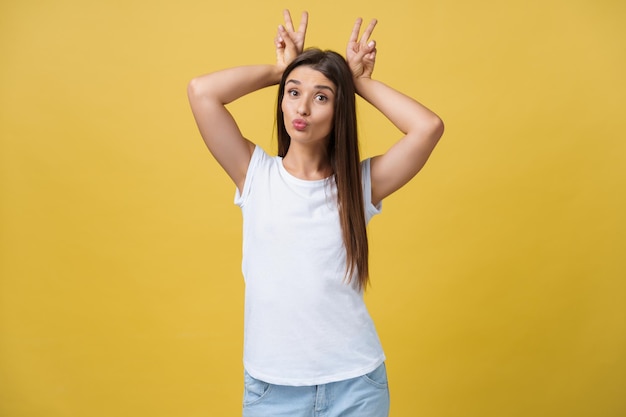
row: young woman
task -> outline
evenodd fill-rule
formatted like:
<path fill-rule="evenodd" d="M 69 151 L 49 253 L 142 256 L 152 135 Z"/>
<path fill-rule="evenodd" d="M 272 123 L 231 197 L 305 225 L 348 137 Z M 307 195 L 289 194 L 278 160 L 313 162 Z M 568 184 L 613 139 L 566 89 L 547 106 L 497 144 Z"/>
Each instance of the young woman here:
<path fill-rule="evenodd" d="M 362 20 L 357 18 L 347 46 L 346 59 L 334 52 L 310 49 L 303 52 L 308 16 L 305 12 L 296 31 L 289 12 L 284 11 L 285 26 L 279 26 L 276 42 L 277 65 L 258 65 L 232 68 L 196 78 L 189 83 L 189 99 L 200 132 L 210 151 L 237 187 L 235 201 L 243 211 L 243 270 L 245 282 L 244 365 L 245 386 L 243 412 L 244 417 L 271 416 L 379 417 L 388 415 L 389 398 L 383 352 L 372 321 L 363 302 L 363 293 L 368 281 L 368 248 L 366 225 L 371 217 L 380 212 L 382 200 L 408 182 L 424 165 L 443 132 L 443 125 L 439 117 L 411 98 L 372 78 L 377 46 L 369 40 L 376 23 L 374 19 L 359 38 Z M 279 83 L 277 114 L 278 156 L 272 157 L 243 136 L 225 105 L 247 94 Z M 356 93 L 380 111 L 404 134 L 384 155 L 361 161 L 359 157 L 355 104 Z"/>

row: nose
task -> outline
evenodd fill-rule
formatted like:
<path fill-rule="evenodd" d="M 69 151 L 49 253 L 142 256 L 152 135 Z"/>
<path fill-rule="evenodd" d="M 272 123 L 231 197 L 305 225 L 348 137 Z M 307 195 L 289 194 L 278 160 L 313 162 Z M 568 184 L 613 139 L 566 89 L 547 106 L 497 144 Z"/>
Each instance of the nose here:
<path fill-rule="evenodd" d="M 304 100 L 300 102 L 297 109 L 297 113 L 301 116 L 305 116 L 309 115 L 310 110 L 308 104 L 307 102 L 306 104 L 306 100 Z"/>

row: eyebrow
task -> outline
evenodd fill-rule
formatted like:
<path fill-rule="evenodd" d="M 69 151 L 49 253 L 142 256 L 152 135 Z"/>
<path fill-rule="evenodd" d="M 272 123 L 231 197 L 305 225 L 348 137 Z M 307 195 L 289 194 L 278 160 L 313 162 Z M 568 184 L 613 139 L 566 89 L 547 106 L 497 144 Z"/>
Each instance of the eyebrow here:
<path fill-rule="evenodd" d="M 325 85 L 315 85 L 314 87 L 318 89 L 325 89 L 330 90 L 334 95 L 334 90 L 329 86 Z M 285 83 L 287 84 L 292 83 L 297 85 L 301 85 L 302 83 L 298 80 L 294 79 L 290 79 Z"/>

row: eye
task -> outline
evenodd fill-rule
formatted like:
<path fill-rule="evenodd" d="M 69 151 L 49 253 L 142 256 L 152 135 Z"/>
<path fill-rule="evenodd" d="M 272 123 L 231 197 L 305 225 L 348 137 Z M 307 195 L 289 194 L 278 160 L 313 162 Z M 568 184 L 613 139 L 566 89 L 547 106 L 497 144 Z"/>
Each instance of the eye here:
<path fill-rule="evenodd" d="M 324 102 L 328 101 L 328 97 L 322 94 L 319 94 L 315 96 L 315 100 L 322 102 Z"/>
<path fill-rule="evenodd" d="M 287 95 L 291 96 L 292 97 L 297 97 L 299 95 L 298 91 L 294 89 L 291 89 L 287 91 Z"/>

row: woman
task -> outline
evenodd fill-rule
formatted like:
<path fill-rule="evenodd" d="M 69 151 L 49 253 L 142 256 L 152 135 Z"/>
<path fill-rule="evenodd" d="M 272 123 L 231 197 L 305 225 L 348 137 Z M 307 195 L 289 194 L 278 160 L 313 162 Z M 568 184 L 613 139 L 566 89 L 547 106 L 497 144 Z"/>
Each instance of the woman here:
<path fill-rule="evenodd" d="M 299 28 L 295 31 L 289 12 L 284 11 L 285 26 L 279 26 L 276 42 L 277 64 L 237 67 L 198 77 L 189 83 L 189 100 L 201 134 L 210 151 L 237 186 L 235 201 L 243 211 L 243 270 L 246 286 L 244 337 L 245 392 L 243 413 L 245 417 L 266 416 L 386 416 L 390 407 L 383 352 L 373 324 L 363 301 L 363 293 L 368 281 L 368 252 L 366 224 L 380 209 L 382 200 L 403 186 L 422 168 L 443 132 L 443 125 L 439 117 L 414 100 L 371 77 L 376 57 L 376 44 L 369 40 L 376 23 L 374 19 L 359 38 L 362 20 L 357 19 L 348 43 L 345 59 L 337 53 L 312 49 L 303 52 L 308 16 L 303 13 Z M 225 105 L 249 93 L 279 83 L 277 114 L 278 156 L 272 158 L 242 135 Z M 361 161 L 358 150 L 355 104 L 356 92 L 386 116 L 405 135 L 384 154 Z"/>

